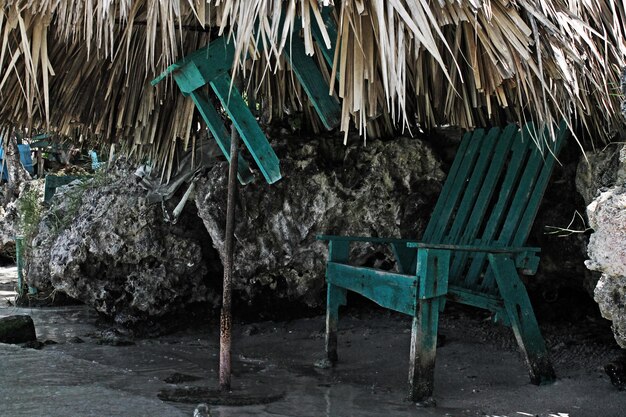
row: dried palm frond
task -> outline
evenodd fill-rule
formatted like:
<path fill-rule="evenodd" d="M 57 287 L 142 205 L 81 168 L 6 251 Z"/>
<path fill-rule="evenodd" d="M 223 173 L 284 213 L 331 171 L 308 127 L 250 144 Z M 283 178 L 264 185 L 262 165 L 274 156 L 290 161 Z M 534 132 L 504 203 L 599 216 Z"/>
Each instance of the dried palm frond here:
<path fill-rule="evenodd" d="M 237 50 L 233 70 L 245 74 L 248 98 L 261 103 L 268 118 L 279 117 L 286 111 L 303 110 L 313 125 L 319 124 L 282 55 L 293 36 L 302 36 L 308 54 L 316 54 L 319 64 L 325 65 L 311 31 L 324 20 L 324 7 L 330 7 L 338 31 L 336 40 L 323 28 L 322 43 L 335 48 L 333 68 L 323 68 L 331 88 L 342 98 L 342 131 L 347 131 L 353 122 L 362 134 L 377 135 L 400 128 L 425 128 L 448 123 L 466 128 L 529 119 L 548 124 L 559 119 L 578 120 L 596 139 L 621 123 L 619 77 L 626 55 L 624 3 L 613 0 L 584 1 L 580 0 L 437 0 L 156 0 L 0 0 L 0 118 L 2 125 L 53 130 L 66 135 L 79 135 L 100 143 L 118 143 L 118 148 L 158 163 L 166 177 L 177 148 L 185 149 L 193 139 L 197 122 L 191 101 L 183 97 L 170 79 L 154 88 L 148 83 L 166 67 L 219 35 L 231 37 Z"/>

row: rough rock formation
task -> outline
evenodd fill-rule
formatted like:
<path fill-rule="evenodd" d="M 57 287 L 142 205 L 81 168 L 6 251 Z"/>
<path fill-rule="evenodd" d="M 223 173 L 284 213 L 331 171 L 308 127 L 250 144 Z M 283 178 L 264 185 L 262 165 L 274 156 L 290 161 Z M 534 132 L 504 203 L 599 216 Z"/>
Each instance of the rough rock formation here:
<path fill-rule="evenodd" d="M 164 222 L 161 205 L 147 205 L 145 197 L 146 191 L 137 185 L 133 175 L 127 170 L 118 170 L 115 178 L 103 184 L 97 177 L 82 184 L 61 187 L 55 195 L 51 207 L 42 219 L 37 236 L 33 240 L 27 258 L 26 279 L 30 285 L 39 288 L 51 287 L 83 302 L 111 317 L 118 323 L 126 326 L 143 325 L 149 320 L 177 313 L 190 304 L 209 301 L 214 304 L 218 298 L 215 291 L 209 287 L 209 274 L 220 268 L 219 261 L 210 263 L 212 251 L 208 236 L 194 213 L 185 213 L 176 225 Z"/>
<path fill-rule="evenodd" d="M 588 268 L 602 273 L 595 289 L 595 300 L 599 304 L 602 315 L 613 322 L 613 330 L 617 341 L 621 347 L 626 348 L 626 186 L 616 186 L 605 191 L 588 206 L 587 211 L 590 225 L 594 230 L 588 245 L 588 252 L 589 260 L 585 261 Z"/>
<path fill-rule="evenodd" d="M 28 342 L 36 340 L 36 334 L 33 319 L 27 315 L 14 315 L 0 318 L 0 343 L 16 344 Z"/>
<path fill-rule="evenodd" d="M 583 157 L 578 165 L 576 176 L 576 188 L 588 206 L 598 195 L 601 190 L 612 186 L 626 180 L 626 146 L 620 145 L 609 145 L 603 150 L 593 153 L 586 154 L 587 161 Z"/>
<path fill-rule="evenodd" d="M 261 180 L 240 189 L 236 226 L 234 286 L 239 299 L 266 310 L 291 302 L 316 307 L 323 303 L 324 270 L 327 253 L 326 243 L 315 240 L 317 234 L 338 234 L 418 238 L 422 234 L 440 190 L 443 174 L 439 162 L 428 145 L 417 139 L 403 138 L 391 141 L 368 141 L 366 147 L 360 142 L 344 147 L 337 138 L 273 144 L 280 159 L 283 179 L 270 186 Z M 225 163 L 212 168 L 206 179 L 198 184 L 196 199 L 198 210 L 220 255 L 224 259 L 224 236 L 227 183 Z M 352 256 L 364 263 L 385 262 L 385 255 L 370 247 L 356 244 Z"/>
<path fill-rule="evenodd" d="M 588 204 L 586 213 L 593 232 L 590 237 L 587 249 L 589 259 L 584 264 L 599 277 L 594 293 L 594 299 L 598 303 L 603 316 L 612 321 L 615 338 L 622 347 L 626 348 L 626 146 L 613 146 L 602 151 L 588 156 L 590 163 L 581 160 L 577 175 L 577 188 Z"/>

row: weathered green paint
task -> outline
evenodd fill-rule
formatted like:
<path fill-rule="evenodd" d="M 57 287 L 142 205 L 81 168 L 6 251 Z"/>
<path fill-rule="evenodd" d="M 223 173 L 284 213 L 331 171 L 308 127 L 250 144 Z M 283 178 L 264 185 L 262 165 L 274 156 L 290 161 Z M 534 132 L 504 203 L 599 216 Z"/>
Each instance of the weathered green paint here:
<path fill-rule="evenodd" d="M 406 242 L 398 243 L 391 242 L 391 246 L 398 268 L 399 272 L 403 274 L 415 274 L 415 261 L 417 252 L 415 248 L 408 247 Z"/>
<path fill-rule="evenodd" d="M 423 240 L 430 243 L 449 243 L 443 239 L 459 203 L 462 197 L 465 186 L 469 180 L 484 139 L 484 130 L 478 128 L 469 138 L 467 134 L 465 141 L 469 140 L 469 145 L 466 150 L 461 156 L 462 161 L 457 171 L 452 178 L 448 178 L 444 187 L 446 194 L 442 194 L 439 199 L 425 232 Z M 446 200 L 440 206 L 439 201 L 443 198 Z M 452 181 L 450 188 L 448 185 L 450 181 Z"/>
<path fill-rule="evenodd" d="M 267 182 L 271 184 L 278 181 L 281 177 L 278 159 L 253 115 L 237 89 L 231 85 L 229 73 L 232 67 L 235 51 L 234 42 L 230 42 L 226 37 L 219 37 L 208 45 L 192 53 L 169 67 L 150 83 L 154 86 L 170 75 L 174 78 L 182 94 L 186 96 L 191 95 L 196 106 L 212 132 L 222 152 L 228 157 L 228 149 L 224 127 L 215 110 L 200 92 L 201 87 L 210 84 L 243 140 Z M 328 130 L 333 129 L 339 125 L 341 116 L 341 108 L 336 97 L 329 95 L 329 87 L 313 58 L 306 55 L 302 40 L 298 35 L 291 37 L 291 43 L 284 50 L 287 59 L 324 125 Z M 253 180 L 244 158 L 238 158 L 239 166 L 238 178 L 243 185 Z M 323 11 L 325 24 L 330 35 L 336 40 L 336 32 L 329 11 Z M 320 47 L 325 57 L 330 52 L 322 42 Z M 314 23 L 314 36 L 319 37 L 322 33 Z M 302 25 L 298 18 L 295 26 Z"/>
<path fill-rule="evenodd" d="M 434 375 L 439 312 L 439 298 L 434 299 L 420 300 L 418 304 L 417 314 L 414 316 L 412 324 L 409 372 L 409 389 L 408 400 L 415 402 L 429 400 L 432 396 L 434 385 Z"/>
<path fill-rule="evenodd" d="M 326 349 L 327 357 L 333 364 L 338 360 L 337 347 L 337 335 L 339 315 L 339 307 L 346 304 L 347 290 L 344 288 L 328 283 L 327 288 L 326 330 Z"/>
<path fill-rule="evenodd" d="M 445 250 L 419 249 L 417 255 L 417 277 L 419 284 L 417 297 L 421 300 L 443 296 L 447 294 L 448 288 L 448 283 L 450 256 L 450 251 Z"/>
<path fill-rule="evenodd" d="M 232 66 L 235 51 L 234 44 L 228 42 L 226 37 L 219 37 L 208 45 L 195 51 L 179 61 L 170 66 L 156 78 L 151 81 L 151 85 L 155 86 L 169 75 L 173 75 L 179 87 L 183 93 L 188 94 L 200 87 L 204 86 L 219 75 L 228 74 Z"/>
<path fill-rule="evenodd" d="M 154 86 L 170 74 L 172 74 L 181 92 L 185 95 L 191 95 L 195 105 L 211 131 L 215 140 L 225 156 L 229 158 L 229 150 L 230 136 L 216 111 L 207 99 L 206 94 L 200 90 L 205 84 L 210 84 L 260 169 L 267 182 L 271 184 L 277 181 L 281 178 L 279 162 L 265 135 L 236 87 L 231 85 L 229 72 L 232 67 L 235 51 L 233 42 L 229 42 L 225 37 L 220 37 L 208 45 L 194 52 L 170 67 L 151 82 Z M 248 165 L 244 158 L 240 156 L 238 160 L 239 165 L 238 174 L 239 181 L 243 184 L 251 182 L 253 178 Z"/>
<path fill-rule="evenodd" d="M 518 275 L 518 270 L 531 275 L 537 270 L 540 248 L 523 247 L 555 162 L 553 154 L 557 154 L 568 133 L 565 124 L 561 124 L 552 151 L 541 153 L 530 139 L 535 127 L 528 125 L 519 131 L 514 125 L 503 129 L 479 130 L 465 135 L 424 235 L 423 241 L 352 236 L 317 236 L 321 240 L 327 240 L 341 247 L 345 256 L 331 255 L 327 268 L 327 279 L 330 285 L 359 293 L 388 308 L 414 316 L 409 381 L 411 400 L 424 400 L 432 394 L 438 314 L 448 300 L 489 310 L 494 313 L 494 321 L 511 326 L 529 365 L 531 378 L 534 383 L 548 383 L 555 377 L 526 291 Z M 348 255 L 350 242 L 366 242 L 389 245 L 397 261 L 399 274 L 350 265 Z"/>
<path fill-rule="evenodd" d="M 44 188 L 44 203 L 49 203 L 58 187 L 68 184 L 75 180 L 88 178 L 88 176 L 64 176 L 48 175 L 45 177 Z"/>
<path fill-rule="evenodd" d="M 327 282 L 327 297 L 326 320 L 326 349 L 327 357 L 333 364 L 338 360 L 337 348 L 337 333 L 339 317 L 339 307 L 346 304 L 347 289 L 334 285 L 328 281 L 329 271 L 326 272 Z M 347 263 L 349 259 L 349 242 L 343 241 L 331 241 L 329 244 L 329 262 L 336 262 Z"/>
<path fill-rule="evenodd" d="M 497 141 L 497 145 L 492 156 L 491 164 L 483 182 L 482 187 L 467 223 L 467 225 L 460 238 L 459 243 L 464 244 L 471 244 L 475 242 L 491 200 L 494 194 L 497 183 L 501 176 L 503 167 L 506 161 L 506 155 L 510 150 L 513 143 L 512 140 L 517 131 L 516 125 L 508 125 L 502 132 Z M 467 280 L 475 280 L 475 277 L 469 277 L 461 273 L 468 260 L 468 253 L 458 253 L 454 257 L 451 267 L 452 282 Z"/>
<path fill-rule="evenodd" d="M 203 119 L 211 132 L 220 149 L 230 163 L 230 134 L 224 125 L 220 117 L 215 109 L 209 102 L 206 93 L 200 90 L 189 93 Z M 238 178 L 241 184 L 244 185 L 252 181 L 254 178 L 246 160 L 239 153 L 238 158 Z"/>
<path fill-rule="evenodd" d="M 348 263 L 349 259 L 349 242 L 342 240 L 331 240 L 329 243 L 329 262 Z"/>
<path fill-rule="evenodd" d="M 415 293 L 417 286 L 417 279 L 413 276 L 406 275 L 383 271 L 371 268 L 357 267 L 329 261 L 327 265 L 327 282 L 334 285 L 360 294 L 370 299 L 383 307 L 411 315 L 414 314 L 416 304 Z"/>
<path fill-rule="evenodd" d="M 529 367 L 529 371 L 531 382 L 538 385 L 550 383 L 554 381 L 556 377 L 550 361 L 549 356 L 529 299 L 523 284 L 517 274 L 514 263 L 509 256 L 489 254 L 488 258 L 508 314 L 508 318 L 517 341 Z"/>
<path fill-rule="evenodd" d="M 226 75 L 220 75 L 209 82 L 211 86 L 234 125 L 269 185 L 281 179 L 279 161 L 262 130 L 237 89 L 233 86 L 231 86 L 230 77 Z"/>
<path fill-rule="evenodd" d="M 298 80 L 309 98 L 326 129 L 331 130 L 337 127 L 341 120 L 341 107 L 337 98 L 333 95 L 329 95 L 329 87 L 317 65 L 312 57 L 306 55 L 303 40 L 298 36 L 292 36 L 291 44 L 284 48 L 284 54 L 291 66 Z"/>
<path fill-rule="evenodd" d="M 554 167 L 556 160 L 555 155 L 558 155 L 569 136 L 569 132 L 566 122 L 562 121 L 558 127 L 556 140 L 552 144 L 552 149 L 545 149 L 542 156 L 544 163 L 536 185 L 530 198 L 528 206 L 521 220 L 518 230 L 510 244 L 515 245 L 520 245 L 526 242 L 542 200 Z M 544 139 L 550 137 L 547 128 L 544 132 Z M 550 143 L 549 139 L 543 141 Z"/>

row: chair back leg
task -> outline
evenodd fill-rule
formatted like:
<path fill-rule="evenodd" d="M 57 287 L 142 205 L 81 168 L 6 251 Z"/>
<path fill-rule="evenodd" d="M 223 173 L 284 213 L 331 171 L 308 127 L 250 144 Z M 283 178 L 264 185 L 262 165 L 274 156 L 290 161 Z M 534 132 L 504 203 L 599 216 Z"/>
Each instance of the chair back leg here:
<path fill-rule="evenodd" d="M 493 272 L 507 312 L 509 321 L 521 351 L 528 365 L 531 383 L 538 385 L 549 384 L 556 379 L 555 373 L 550 360 L 546 346 L 533 311 L 531 303 L 524 285 L 520 279 L 513 260 L 508 256 L 489 254 L 489 262 Z"/>

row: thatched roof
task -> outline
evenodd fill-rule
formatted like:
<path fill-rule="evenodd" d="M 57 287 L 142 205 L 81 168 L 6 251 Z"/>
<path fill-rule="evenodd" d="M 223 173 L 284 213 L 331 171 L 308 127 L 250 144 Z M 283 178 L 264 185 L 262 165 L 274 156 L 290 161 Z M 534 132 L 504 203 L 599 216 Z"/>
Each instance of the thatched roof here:
<path fill-rule="evenodd" d="M 334 67 L 327 76 L 340 72 L 339 82 L 331 83 L 341 97 L 343 109 L 342 131 L 347 129 L 351 119 L 361 131 L 376 134 L 396 128 L 453 124 L 468 128 L 506 121 L 577 119 L 597 138 L 620 124 L 619 74 L 626 55 L 624 2 L 609 0 L 588 1 L 576 0 L 335 0 L 333 12 L 338 29 Z M 303 36 L 309 54 L 319 49 L 312 41 L 310 27 L 320 20 L 320 7 L 332 5 L 332 0 L 0 0 L 0 122 L 7 126 L 50 128 L 70 136 L 78 133 L 165 161 L 171 156 L 176 142 L 188 146 L 194 121 L 193 104 L 179 93 L 171 81 L 153 88 L 148 82 L 171 64 L 221 33 L 235 38 L 239 59 L 234 65 L 245 69 L 251 91 L 273 116 L 304 106 L 306 116 L 313 115 L 280 53 L 289 46 L 289 36 Z M 290 33 L 295 15 L 302 15 L 303 33 Z M 281 8 L 285 14 L 286 30 L 280 29 L 277 16 Z M 256 43 L 265 45 L 264 52 L 254 54 Z M 257 59 L 243 62 L 246 55 Z"/>

